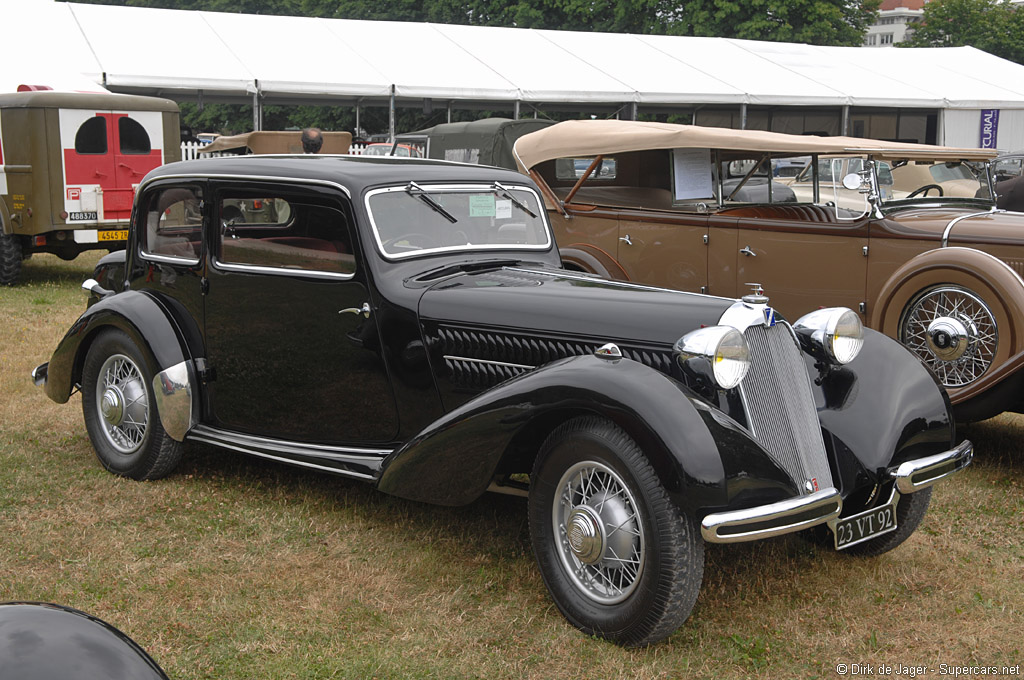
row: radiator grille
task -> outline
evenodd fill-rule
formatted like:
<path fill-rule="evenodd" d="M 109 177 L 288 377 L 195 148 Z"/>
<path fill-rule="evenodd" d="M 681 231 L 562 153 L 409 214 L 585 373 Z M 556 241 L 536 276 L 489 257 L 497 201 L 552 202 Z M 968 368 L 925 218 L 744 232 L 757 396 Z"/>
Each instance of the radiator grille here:
<path fill-rule="evenodd" d="M 800 350 L 786 325 L 780 323 L 770 327 L 758 325 L 748 328 L 745 334 L 751 353 L 751 369 L 742 384 L 750 427 L 755 437 L 777 462 L 799 482 L 810 479 L 820 490 L 833 485 L 823 442 L 820 424 L 810 391 L 809 381 Z"/>

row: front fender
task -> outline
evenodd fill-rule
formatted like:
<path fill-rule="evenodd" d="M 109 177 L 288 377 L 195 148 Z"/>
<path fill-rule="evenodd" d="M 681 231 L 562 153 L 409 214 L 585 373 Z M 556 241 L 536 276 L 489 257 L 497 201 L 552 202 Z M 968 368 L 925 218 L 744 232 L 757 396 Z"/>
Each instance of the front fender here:
<path fill-rule="evenodd" d="M 814 381 L 819 418 L 835 458 L 833 468 L 839 475 L 838 486 L 846 498 L 853 490 L 869 488 L 885 479 L 885 470 L 907 461 L 924 458 L 952 448 L 955 441 L 955 428 L 949 398 L 929 369 L 911 352 L 894 340 L 869 329 L 864 329 L 864 347 L 857 358 L 847 366 L 833 367 L 821 374 L 810 356 L 804 355 L 808 370 Z"/>
<path fill-rule="evenodd" d="M 558 424 L 578 415 L 595 414 L 608 418 L 624 429 L 639 444 L 678 507 L 697 517 L 716 509 L 772 503 L 799 494 L 797 486 L 737 422 L 703 402 L 677 380 L 629 359 L 610 360 L 586 355 L 563 359 L 507 381 L 473 399 L 436 421 L 385 461 L 378 484 L 382 491 L 409 499 L 447 505 L 462 505 L 473 501 L 485 491 L 503 462 L 515 455 L 516 443 L 529 442 L 524 453 L 527 471 L 543 439 Z"/>
<path fill-rule="evenodd" d="M 81 371 L 86 353 L 97 333 L 106 328 L 116 328 L 126 333 L 139 348 L 147 348 L 155 360 L 157 371 L 169 369 L 190 359 L 180 330 L 160 303 L 152 296 L 140 291 L 127 291 L 103 299 L 89 307 L 69 329 L 54 352 L 48 366 L 45 387 L 46 395 L 58 404 L 67 402 L 74 386 L 81 381 Z"/>
<path fill-rule="evenodd" d="M 975 412 L 977 408 L 964 408 L 968 403 L 1017 373 L 1024 365 L 1024 283 L 1014 270 L 993 255 L 973 248 L 949 247 L 935 249 L 918 255 L 897 269 L 881 288 L 872 307 L 869 326 L 892 337 L 898 337 L 901 318 L 908 305 L 923 291 L 938 285 L 952 284 L 966 288 L 977 294 L 992 312 L 998 329 L 999 342 L 990 368 L 981 378 L 964 387 L 950 390 L 950 399 L 958 411 Z M 1006 409 L 1005 404 L 993 412 L 970 418 L 987 417 Z"/>

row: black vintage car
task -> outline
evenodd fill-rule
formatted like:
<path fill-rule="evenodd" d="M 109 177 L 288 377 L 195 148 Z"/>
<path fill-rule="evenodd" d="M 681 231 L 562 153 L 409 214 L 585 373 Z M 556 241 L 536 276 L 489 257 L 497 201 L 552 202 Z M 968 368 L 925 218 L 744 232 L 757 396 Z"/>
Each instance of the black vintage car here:
<path fill-rule="evenodd" d="M 435 161 L 386 158 L 249 156 L 171 164 L 151 172 L 139 187 L 127 251 L 104 257 L 90 282 L 91 304 L 34 377 L 58 403 L 80 388 L 86 426 L 101 463 L 112 472 L 138 479 L 160 478 L 176 468 L 185 442 L 202 442 L 370 482 L 386 493 L 437 504 L 468 504 L 488 490 L 527 495 L 532 545 L 550 595 L 570 622 L 587 632 L 635 646 L 665 638 L 689 616 L 701 585 L 705 541 L 730 544 L 813 528 L 850 553 L 872 556 L 897 546 L 915 530 L 929 504 L 931 484 L 969 464 L 973 446 L 955 441 L 948 399 L 931 373 L 899 344 L 862 326 L 853 312 L 840 308 L 816 310 L 792 324 L 777 315 L 760 289 L 738 301 L 615 282 L 563 270 L 536 186 L 513 171 Z M 225 209 L 243 201 L 270 218 L 262 224 L 225 218 Z"/>

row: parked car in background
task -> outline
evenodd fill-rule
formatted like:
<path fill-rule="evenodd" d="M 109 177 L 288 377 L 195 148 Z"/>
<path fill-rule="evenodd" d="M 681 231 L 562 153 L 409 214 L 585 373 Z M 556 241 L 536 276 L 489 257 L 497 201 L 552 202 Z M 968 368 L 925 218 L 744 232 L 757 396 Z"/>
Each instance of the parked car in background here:
<path fill-rule="evenodd" d="M 257 131 L 227 136 L 218 136 L 198 151 L 204 154 L 240 155 L 257 154 L 302 154 L 301 131 L 297 130 L 287 131 Z M 343 131 L 322 131 L 323 143 L 319 154 L 345 154 L 349 152 L 352 140 L 351 133 Z"/>
<path fill-rule="evenodd" d="M 901 345 L 862 326 L 855 312 L 841 308 L 818 309 L 787 323 L 758 288 L 738 300 L 639 286 L 563 270 L 538 188 L 520 173 L 491 167 L 385 157 L 253 156 L 192 161 L 156 169 L 141 185 L 127 251 L 104 257 L 90 282 L 91 304 L 33 377 L 57 403 L 80 388 L 86 428 L 101 464 L 114 473 L 141 480 L 171 474 L 186 442 L 200 442 L 369 482 L 386 493 L 432 503 L 463 506 L 489 490 L 527 496 L 531 542 L 545 583 L 560 611 L 579 629 L 627 645 L 649 644 L 670 635 L 689 615 L 701 587 L 705 542 L 733 543 L 820 527 L 835 548 L 862 555 L 876 555 L 898 546 L 917 528 L 928 506 L 932 485 L 970 463 L 973 446 L 956 440 L 948 401 L 930 372 Z M 239 200 L 288 204 L 287 220 L 227 225 L 222 215 Z"/>
<path fill-rule="evenodd" d="M 980 420 L 1005 411 L 1024 411 L 1024 216 L 999 209 L 992 199 L 988 162 L 995 152 L 840 137 L 830 138 L 626 121 L 567 121 L 523 137 L 514 146 L 523 167 L 544 191 L 565 266 L 613 278 L 724 296 L 739 295 L 748 282 L 758 282 L 771 292 L 773 303 L 787 317 L 818 306 L 844 306 L 855 310 L 866 325 L 901 341 L 931 367 L 948 391 L 960 421 Z M 775 178 L 792 192 L 738 193 L 780 159 L 809 156 L 813 161 L 794 179 Z M 558 167 L 577 157 L 615 159 L 618 170 L 615 180 L 587 177 L 564 179 Z M 751 169 L 736 185 L 721 169 L 744 163 Z"/>
<path fill-rule="evenodd" d="M 426 149 L 425 157 L 435 159 L 516 169 L 516 163 L 512 151 L 513 143 L 521 136 L 551 125 L 553 121 L 542 119 L 511 119 L 499 117 L 491 117 L 473 121 L 440 124 L 427 129 L 397 135 L 398 142 L 415 143 Z"/>
<path fill-rule="evenodd" d="M 997 208 L 1019 212 L 1024 212 L 1024 160 L 1024 152 L 1016 152 L 1011 154 L 1001 155 L 993 162 L 994 190 L 996 194 L 996 204 Z"/>
<path fill-rule="evenodd" d="M 18 280 L 22 260 L 36 253 L 49 252 L 69 261 L 85 250 L 123 248 L 135 189 L 144 174 L 163 163 L 180 160 L 178 105 L 167 99 L 106 93 L 73 93 L 44 90 L 0 94 L 0 285 L 11 285 Z"/>
<path fill-rule="evenodd" d="M 419 150 L 413 146 L 407 144 L 377 143 L 370 143 L 362 150 L 361 155 L 387 156 L 405 157 L 418 158 L 423 156 Z"/>

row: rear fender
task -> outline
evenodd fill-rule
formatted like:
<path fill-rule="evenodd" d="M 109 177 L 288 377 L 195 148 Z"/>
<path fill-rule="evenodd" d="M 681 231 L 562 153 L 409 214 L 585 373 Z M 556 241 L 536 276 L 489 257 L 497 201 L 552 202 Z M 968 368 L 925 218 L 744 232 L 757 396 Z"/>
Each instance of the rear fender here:
<path fill-rule="evenodd" d="M 49 363 L 45 388 L 47 396 L 59 403 L 65 403 L 70 397 L 73 387 L 81 382 L 82 366 L 89 348 L 99 332 L 108 328 L 117 328 L 127 334 L 138 347 L 147 348 L 155 360 L 157 373 L 177 366 L 191 359 L 180 329 L 160 303 L 152 296 L 139 291 L 128 291 L 102 299 L 89 307 L 71 327 L 59 344 Z"/>
<path fill-rule="evenodd" d="M 597 274 L 606 278 L 611 278 L 628 281 L 631 279 L 622 266 L 614 257 L 604 250 L 591 244 L 583 243 L 574 243 L 558 249 L 563 263 L 566 268 L 577 268 L 590 273 Z"/>
<path fill-rule="evenodd" d="M 381 491 L 415 500 L 446 505 L 462 505 L 472 502 L 485 491 L 497 472 L 528 472 L 544 438 L 560 423 L 578 415 L 595 414 L 615 422 L 635 440 L 651 462 L 669 494 L 683 510 L 698 516 L 712 509 L 770 503 L 799 494 L 796 485 L 734 420 L 704 403 L 679 382 L 640 363 L 625 359 L 610 360 L 589 355 L 567 358 L 514 378 L 472 399 L 431 425 L 386 460 L 378 484 Z"/>

